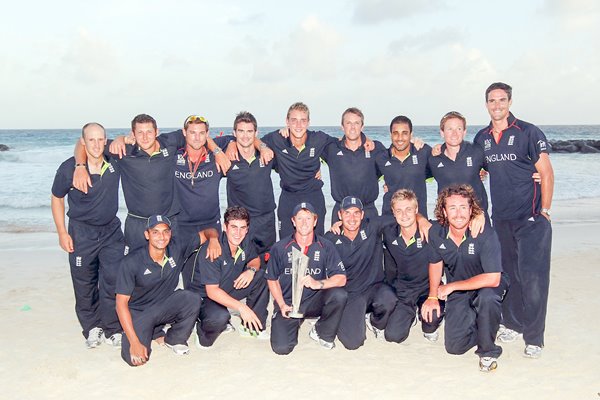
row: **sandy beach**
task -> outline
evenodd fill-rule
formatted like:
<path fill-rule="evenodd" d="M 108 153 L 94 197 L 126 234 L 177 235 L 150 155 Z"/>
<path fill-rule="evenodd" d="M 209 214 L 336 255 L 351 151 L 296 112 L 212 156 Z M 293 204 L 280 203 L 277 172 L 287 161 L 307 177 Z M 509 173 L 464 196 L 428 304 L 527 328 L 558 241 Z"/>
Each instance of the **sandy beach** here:
<path fill-rule="evenodd" d="M 422 337 L 419 326 L 414 327 L 408 340 L 400 345 L 378 341 L 370 334 L 365 346 L 355 351 L 345 350 L 340 344 L 332 351 L 323 350 L 308 338 L 309 324 L 303 324 L 298 346 L 290 356 L 277 356 L 271 350 L 268 341 L 242 338 L 237 333 L 223 334 L 209 351 L 197 350 L 190 340 L 190 356 L 177 357 L 168 349 L 154 344 L 150 362 L 143 367 L 131 368 L 121 360 L 119 350 L 103 345 L 93 351 L 85 348 L 74 310 L 74 299 L 66 254 L 58 247 L 56 235 L 52 233 L 0 234 L 0 314 L 4 323 L 1 334 L 4 344 L 0 349 L 0 397 L 6 399 L 118 399 L 141 398 L 151 399 L 244 398 L 302 398 L 361 399 L 365 398 L 524 399 L 600 399 L 600 346 L 598 342 L 600 299 L 597 295 L 600 279 L 600 198 L 555 202 L 553 206 L 553 246 L 550 295 L 545 348 L 541 359 L 533 360 L 522 357 L 523 341 L 502 345 L 504 350 L 497 370 L 488 374 L 480 373 L 474 349 L 461 356 L 448 355 L 443 348 L 443 337 L 433 345 Z"/>

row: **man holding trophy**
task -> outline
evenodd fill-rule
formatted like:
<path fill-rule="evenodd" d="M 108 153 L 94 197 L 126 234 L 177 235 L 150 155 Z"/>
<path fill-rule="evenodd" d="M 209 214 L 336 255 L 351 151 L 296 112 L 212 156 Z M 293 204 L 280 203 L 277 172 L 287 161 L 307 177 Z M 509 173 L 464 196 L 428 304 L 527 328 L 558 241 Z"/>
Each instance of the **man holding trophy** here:
<path fill-rule="evenodd" d="M 292 221 L 296 232 L 283 238 L 272 247 L 266 273 L 268 286 L 274 301 L 274 312 L 271 327 L 271 347 L 275 353 L 283 355 L 291 353 L 298 342 L 298 332 L 304 319 L 320 317 L 310 332 L 310 337 L 326 349 L 332 349 L 347 298 L 347 292 L 342 288 L 346 282 L 345 268 L 333 244 L 314 232 L 318 217 L 314 207 L 309 202 L 303 202 L 294 207 Z"/>

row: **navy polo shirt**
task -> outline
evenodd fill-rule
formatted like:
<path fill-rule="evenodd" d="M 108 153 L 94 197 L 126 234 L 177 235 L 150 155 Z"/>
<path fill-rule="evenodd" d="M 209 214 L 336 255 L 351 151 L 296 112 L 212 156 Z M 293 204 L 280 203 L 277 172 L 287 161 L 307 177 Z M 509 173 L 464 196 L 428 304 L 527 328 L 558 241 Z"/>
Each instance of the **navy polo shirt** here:
<path fill-rule="evenodd" d="M 118 192 L 120 176 L 120 171 L 116 163 L 111 159 L 104 161 L 100 174 L 91 174 L 92 186 L 88 188 L 88 193 L 86 194 L 72 187 L 72 183 L 75 166 L 75 159 L 72 157 L 62 163 L 57 170 L 52 187 L 52 194 L 58 198 L 64 198 L 68 193 L 68 209 L 67 214 L 70 219 L 96 226 L 101 226 L 110 223 L 116 216 L 118 209 Z"/>
<path fill-rule="evenodd" d="M 414 299 L 429 290 L 429 261 L 431 257 L 431 247 L 420 235 L 418 230 L 407 244 L 401 234 L 401 229 L 399 225 L 395 224 L 385 228 L 383 234 L 384 242 L 396 266 L 397 274 L 393 282 L 397 295 L 402 298 Z"/>
<path fill-rule="evenodd" d="M 123 258 L 120 265 L 116 286 L 116 294 L 131 296 L 129 303 L 129 309 L 137 311 L 142 311 L 153 305 L 161 302 L 171 295 L 178 285 L 179 277 L 184 265 L 185 257 L 193 252 L 199 245 L 199 236 L 186 244 L 178 243 L 172 239 L 167 248 L 163 265 L 157 263 L 150 257 L 148 246 L 141 247 Z"/>
<path fill-rule="evenodd" d="M 385 152 L 379 154 L 377 158 L 377 165 L 381 173 L 384 177 L 388 190 L 383 199 L 382 215 L 391 215 L 391 196 L 398 190 L 403 188 L 413 190 L 417 197 L 419 205 L 419 213 L 427 218 L 427 199 L 426 180 L 432 176 L 428 166 L 428 160 L 431 154 L 431 147 L 427 145 L 417 151 L 413 144 L 410 144 L 410 153 L 406 159 L 402 161 L 392 155 L 392 146 Z"/>
<path fill-rule="evenodd" d="M 271 171 L 274 166 L 274 159 L 265 165 L 260 159 L 259 151 L 256 151 L 253 159 L 247 161 L 239 154 L 239 161 L 232 161 L 232 165 L 227 175 L 227 198 L 229 207 L 236 205 L 246 208 L 251 216 L 259 216 L 273 211 L 276 207 L 274 199 L 273 186 L 271 178 Z"/>
<path fill-rule="evenodd" d="M 291 305 L 292 297 L 292 248 L 295 248 L 308 256 L 309 260 L 307 275 L 311 275 L 315 280 L 322 280 L 338 274 L 346 275 L 345 268 L 343 263 L 334 245 L 323 237 L 315 234 L 314 240 L 310 246 L 306 249 L 302 249 L 294 239 L 294 234 L 286 237 L 273 245 L 270 251 L 270 258 L 267 265 L 266 276 L 268 280 L 279 280 L 284 300 L 286 304 Z M 313 296 L 319 291 L 304 287 L 302 298 L 302 303 Z"/>
<path fill-rule="evenodd" d="M 174 198 L 174 168 L 177 150 L 186 143 L 180 130 L 172 133 L 159 135 L 156 139 L 160 145 L 160 149 L 150 156 L 136 145 L 126 145 L 126 155 L 120 159 L 115 155 L 108 154 L 114 157 L 121 170 L 123 192 L 128 211 L 132 215 L 145 218 L 157 214 L 172 216 L 178 213 L 178 205 Z M 107 146 L 105 152 L 109 152 Z"/>
<path fill-rule="evenodd" d="M 444 227 L 434 222 L 429 232 L 429 241 L 432 248 L 430 262 L 435 263 L 443 261 L 445 268 L 448 282 L 452 282 L 469 279 L 474 276 L 484 273 L 491 273 L 502 272 L 500 243 L 496 233 L 491 226 L 487 225 L 484 231 L 474 239 L 467 228 L 464 239 L 458 247 L 449 236 L 449 227 Z"/>
<path fill-rule="evenodd" d="M 479 174 L 480 170 L 485 167 L 484 155 L 483 150 L 480 146 L 464 141 L 460 144 L 460 149 L 454 161 L 447 157 L 444 153 L 447 144 L 442 144 L 441 154 L 437 156 L 431 156 L 429 159 L 429 168 L 438 185 L 438 194 L 445 188 L 453 184 L 469 184 L 474 190 L 477 196 L 479 203 L 483 210 L 487 211 L 488 207 L 487 193 Z"/>
<path fill-rule="evenodd" d="M 185 225 L 207 224 L 216 221 L 220 220 L 219 185 L 221 179 L 223 175 L 217 170 L 217 166 L 212 153 L 207 151 L 205 158 L 200 163 L 195 171 L 191 170 L 185 146 L 177 150 L 177 154 L 174 171 L 175 181 L 175 185 L 180 212 L 178 219 L 178 223 Z M 229 136 L 216 137 L 214 140 L 219 147 L 225 147 L 234 136 L 228 135 Z"/>
<path fill-rule="evenodd" d="M 517 119 L 510 113 L 508 119 L 509 127 L 502 132 L 498 143 L 494 140 L 492 128 L 492 124 L 478 132 L 473 141 L 482 147 L 484 151 L 486 166 L 490 174 L 490 184 L 493 219 L 508 220 L 528 218 L 539 213 L 541 209 L 541 184 L 533 182 L 532 175 L 536 171 L 535 164 L 539 159 L 541 153 L 548 153 L 547 139 L 542 131 L 534 125 Z"/>
<path fill-rule="evenodd" d="M 258 256 L 255 246 L 248 236 L 243 240 L 235 254 L 231 253 L 226 233 L 224 231 L 220 237 L 220 242 L 222 253 L 220 257 L 211 262 L 207 257 L 208 242 L 205 242 L 200 248 L 196 260 L 190 286 L 190 290 L 200 294 L 203 298 L 207 297 L 206 290 L 206 285 L 218 285 L 221 287 L 233 287 L 233 282 L 244 270 L 248 262 L 249 262 Z"/>
<path fill-rule="evenodd" d="M 321 131 L 307 131 L 307 138 L 303 147 L 300 151 L 292 144 L 290 139 L 282 137 L 278 131 L 272 131 L 260 139 L 274 151 L 276 158 L 276 169 L 280 176 L 280 185 L 283 190 L 290 192 L 297 192 L 304 193 L 319 190 L 323 187 L 323 182 L 315 177 L 320 168 L 320 159 L 326 146 L 337 139 L 334 138 Z"/>
<path fill-rule="evenodd" d="M 343 262 L 347 274 L 346 290 L 350 293 L 363 293 L 372 285 L 383 281 L 384 277 L 383 264 L 382 242 L 381 235 L 382 227 L 379 219 L 372 221 L 366 219 L 362 221 L 358 234 L 352 241 L 343 234 L 337 235 L 332 232 L 327 232 L 324 237 L 334 244 Z"/>
<path fill-rule="evenodd" d="M 345 196 L 356 196 L 365 204 L 372 203 L 376 200 L 379 194 L 379 187 L 378 180 L 381 175 L 377 169 L 376 160 L 377 153 L 384 153 L 387 149 L 378 141 L 374 141 L 375 147 L 374 151 L 366 151 L 363 146 L 366 140 L 365 134 L 361 134 L 362 140 L 362 145 L 355 151 L 351 150 L 346 147 L 344 138 L 329 144 L 325 149 L 323 157 L 329 168 L 332 198 L 339 204 Z"/>

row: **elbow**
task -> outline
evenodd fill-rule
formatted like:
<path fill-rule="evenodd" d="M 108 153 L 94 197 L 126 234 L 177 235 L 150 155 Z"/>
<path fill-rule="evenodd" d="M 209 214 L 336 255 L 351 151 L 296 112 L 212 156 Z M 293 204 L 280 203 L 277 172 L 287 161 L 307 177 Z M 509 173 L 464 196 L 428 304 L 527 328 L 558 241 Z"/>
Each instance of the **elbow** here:
<path fill-rule="evenodd" d="M 495 288 L 499 286 L 501 281 L 501 274 L 499 273 L 493 273 L 492 276 L 490 280 L 490 285 L 488 286 Z"/>

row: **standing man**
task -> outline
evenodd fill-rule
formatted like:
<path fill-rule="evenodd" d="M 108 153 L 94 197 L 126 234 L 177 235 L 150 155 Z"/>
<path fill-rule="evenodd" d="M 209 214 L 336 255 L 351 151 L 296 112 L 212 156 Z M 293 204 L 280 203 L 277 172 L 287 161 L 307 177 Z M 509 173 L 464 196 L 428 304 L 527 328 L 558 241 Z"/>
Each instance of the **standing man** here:
<path fill-rule="evenodd" d="M 429 269 L 429 294 L 421 309 L 422 318 L 431 324 L 442 311 L 440 301 L 445 301 L 445 348 L 449 354 L 463 354 L 473 347 L 477 346 L 476 354 L 480 357 L 479 367 L 482 372 L 488 372 L 497 368 L 497 360 L 503 349 L 494 343 L 501 317 L 502 307 L 501 303 L 508 286 L 506 278 L 502 273 L 500 246 L 497 236 L 492 228 L 488 227 L 474 239 L 468 225 L 474 217 L 484 213 L 477 202 L 475 193 L 469 185 L 453 185 L 446 188 L 439 194 L 435 212 L 437 223 L 434 223 L 429 233 L 429 243 L 436 252 L 431 255 Z M 440 284 L 444 269 L 446 274 L 446 284 Z"/>
<path fill-rule="evenodd" d="M 543 347 L 549 285 L 552 232 L 550 214 L 554 185 L 554 174 L 548 153 L 547 139 L 542 131 L 535 125 L 516 119 L 510 111 L 512 103 L 512 87 L 500 82 L 490 85 L 485 92 L 486 104 L 491 120 L 489 126 L 478 132 L 474 141 L 483 148 L 490 177 L 491 200 L 493 207 L 492 220 L 501 242 L 503 267 L 511 279 L 511 287 L 503 304 L 503 325 L 498 338 L 502 342 L 513 342 L 522 334 L 525 344 L 525 357 L 540 358 Z M 541 183 L 533 182 L 530 176 L 537 171 L 540 175 Z"/>
<path fill-rule="evenodd" d="M 408 189 L 401 189 L 394 193 L 391 199 L 391 207 L 396 223 L 388 226 L 384 230 L 384 242 L 390 254 L 390 260 L 394 265 L 393 269 L 394 273 L 391 283 L 395 289 L 397 300 L 396 306 L 389 318 L 384 334 L 387 341 L 398 343 L 405 341 L 408 337 L 416 315 L 421 319 L 421 326 L 425 338 L 433 342 L 437 341 L 439 335 L 438 329 L 443 317 L 444 302 L 440 301 L 440 311 L 434 313 L 429 321 L 420 317 L 423 304 L 427 299 L 430 293 L 429 282 L 429 261 L 433 250 L 429 244 L 420 234 L 417 223 L 417 217 L 419 210 L 417 197 L 414 192 Z"/>
<path fill-rule="evenodd" d="M 76 302 L 75 308 L 88 348 L 95 348 L 104 341 L 118 348 L 121 344 L 121 329 L 115 309 L 115 285 L 119 263 L 124 255 L 124 241 L 120 221 L 116 215 L 118 210 L 118 191 L 120 176 L 117 164 L 103 157 L 106 140 L 105 128 L 97 123 L 89 123 L 83 126 L 80 142 L 87 155 L 87 165 L 77 166 L 74 156 L 63 162 L 57 171 L 52 188 L 51 205 L 53 218 L 56 226 L 61 248 L 69 253 L 69 261 Z M 83 168 L 89 172 L 93 186 L 86 194 L 72 187 L 73 174 L 76 168 Z M 65 209 L 64 198 L 68 194 L 68 211 L 69 221 L 68 232 L 65 225 Z"/>
<path fill-rule="evenodd" d="M 215 229 L 203 232 L 189 243 L 180 243 L 172 240 L 171 222 L 167 216 L 155 215 L 148 218 L 145 233 L 147 245 L 136 250 L 123 259 L 116 287 L 116 309 L 125 334 L 122 344 L 121 355 L 124 361 L 133 366 L 143 365 L 148 361 L 151 353 L 151 343 L 153 338 L 169 347 L 178 355 L 188 354 L 187 340 L 192 332 L 199 311 L 201 300 L 200 296 L 188 290 L 176 290 L 184 263 L 185 255 L 200 245 L 200 240 L 208 238 L 212 241 L 218 241 Z M 165 335 L 163 328 L 166 324 L 171 324 Z"/>
<path fill-rule="evenodd" d="M 429 168 L 438 185 L 438 194 L 445 188 L 453 184 L 468 184 L 474 189 L 477 195 L 477 200 L 487 214 L 488 208 L 488 201 L 487 194 L 479 173 L 485 166 L 483 149 L 478 145 L 463 140 L 467 134 L 466 125 L 466 118 L 455 110 L 445 114 L 440 121 L 440 134 L 445 143 L 441 145 L 440 154 L 429 158 Z"/>
<path fill-rule="evenodd" d="M 185 119 L 182 132 L 186 145 L 177 150 L 177 156 L 175 164 L 175 188 L 180 207 L 177 224 L 177 237 L 179 241 L 187 242 L 204 229 L 214 228 L 217 232 L 221 232 L 219 193 L 220 180 L 224 174 L 218 166 L 215 159 L 217 155 L 222 154 L 221 148 L 227 145 L 233 138 L 232 136 L 223 136 L 215 138 L 212 156 L 209 149 L 209 123 L 207 119 L 201 116 L 191 115 Z M 168 134 L 169 136 L 178 134 L 178 132 Z"/>
<path fill-rule="evenodd" d="M 365 149 L 367 138 L 362 131 L 364 124 L 364 115 L 358 108 L 352 107 L 345 110 L 341 119 L 341 125 L 344 132 L 344 137 L 329 144 L 325 149 L 323 157 L 329 168 L 331 190 L 331 194 L 335 202 L 331 218 L 332 224 L 338 221 L 341 201 L 348 196 L 355 196 L 363 201 L 365 217 L 374 221 L 378 215 L 374 202 L 378 199 L 379 191 L 379 184 L 378 180 L 381 175 L 376 164 L 377 154 L 385 152 L 385 147 L 378 141 L 373 141 L 375 148 L 371 151 Z"/>
<path fill-rule="evenodd" d="M 230 320 L 229 308 L 239 312 L 244 326 L 239 332 L 263 339 L 269 339 L 266 329 L 267 309 L 269 294 L 266 282 L 254 244 L 247 235 L 250 224 L 250 218 L 246 209 L 238 206 L 227 208 L 224 217 L 225 230 L 221 235 L 220 243 L 222 251 L 221 256 L 211 261 L 207 256 L 207 245 L 202 245 L 196 259 L 190 290 L 200 294 L 204 300 L 200 308 L 197 325 L 197 346 L 206 348 L 212 346 L 217 338 L 226 328 Z M 240 302 L 245 299 L 245 303 Z"/>
<path fill-rule="evenodd" d="M 432 177 L 427 162 L 431 154 L 431 147 L 425 144 L 419 151 L 411 141 L 413 128 L 411 120 L 405 116 L 397 116 L 390 122 L 391 145 L 387 152 L 380 153 L 377 158 L 377 165 L 384 178 L 388 189 L 384 196 L 383 201 L 382 215 L 392 216 L 390 201 L 393 193 L 402 188 L 409 189 L 415 192 L 421 205 L 420 214 L 427 218 L 427 200 L 426 179 Z"/>
<path fill-rule="evenodd" d="M 272 248 L 266 274 L 268 287 L 274 300 L 274 311 L 271 328 L 271 347 L 276 354 L 285 355 L 291 353 L 298 342 L 298 332 L 304 319 L 290 318 L 288 314 L 292 309 L 292 253 L 293 247 L 304 253 L 309 259 L 306 275 L 302 279 L 304 287 L 299 311 L 307 318 L 320 317 L 308 335 L 326 349 L 332 349 L 347 298 L 347 293 L 343 288 L 346 282 L 345 268 L 333 244 L 314 232 L 318 217 L 315 208 L 309 203 L 304 202 L 294 206 L 292 221 L 295 232 L 277 242 Z"/>
<path fill-rule="evenodd" d="M 382 332 L 388 323 L 388 319 L 396 304 L 396 297 L 392 288 L 383 282 L 384 278 L 382 252 L 382 219 L 377 216 L 373 219 L 366 218 L 362 202 L 358 197 L 348 196 L 342 199 L 338 217 L 341 222 L 341 232 L 337 234 L 330 232 L 326 233 L 325 238 L 335 245 L 345 267 L 347 279 L 345 288 L 348 293 L 348 297 L 337 334 L 338 338 L 347 349 L 354 350 L 362 346 L 366 338 L 366 327 L 377 333 Z"/>
<path fill-rule="evenodd" d="M 263 267 L 265 263 L 265 257 L 276 240 L 275 210 L 276 206 L 274 199 L 273 186 L 271 178 L 271 172 L 274 166 L 274 159 L 266 163 L 261 159 L 259 151 L 253 146 L 258 133 L 256 118 L 250 112 L 240 112 L 236 117 L 233 125 L 234 135 L 236 139 L 236 150 L 238 154 L 237 160 L 233 160 L 227 178 L 227 193 L 228 207 L 242 206 L 248 211 L 251 222 L 247 236 L 254 242 Z"/>

